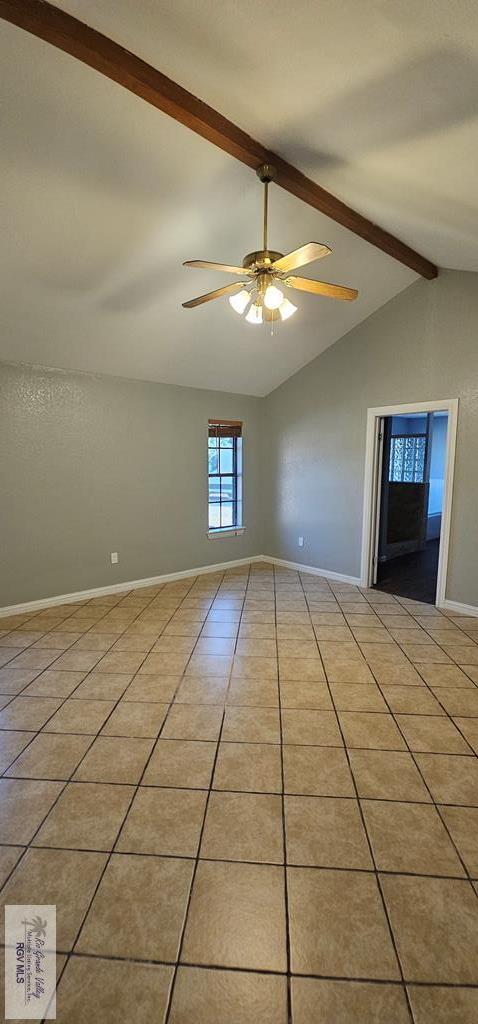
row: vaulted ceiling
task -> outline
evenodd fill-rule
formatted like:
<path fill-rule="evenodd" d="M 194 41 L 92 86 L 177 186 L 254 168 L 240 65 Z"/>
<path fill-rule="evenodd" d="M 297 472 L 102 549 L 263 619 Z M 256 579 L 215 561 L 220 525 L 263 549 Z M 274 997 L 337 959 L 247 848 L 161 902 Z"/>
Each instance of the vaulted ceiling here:
<path fill-rule="evenodd" d="M 285 252 L 308 240 L 326 241 L 334 253 L 307 273 L 359 288 L 359 299 L 351 304 L 299 294 L 296 317 L 274 331 L 242 322 L 224 299 L 190 312 L 181 308 L 181 301 L 226 282 L 215 274 L 183 269 L 182 260 L 198 258 L 236 263 L 260 244 L 261 192 L 255 173 L 102 75 L 19 28 L 0 21 L 0 50 L 4 98 L 0 132 L 0 169 L 3 207 L 0 358 L 260 395 L 265 394 L 417 278 L 415 273 L 279 188 L 271 186 L 270 244 Z M 375 222 L 441 266 L 478 270 L 478 8 L 465 0 L 420 0 L 336 0 L 260 3 L 249 0 L 79 0 L 63 0 L 57 5 L 108 35 L 180 83 Z"/>

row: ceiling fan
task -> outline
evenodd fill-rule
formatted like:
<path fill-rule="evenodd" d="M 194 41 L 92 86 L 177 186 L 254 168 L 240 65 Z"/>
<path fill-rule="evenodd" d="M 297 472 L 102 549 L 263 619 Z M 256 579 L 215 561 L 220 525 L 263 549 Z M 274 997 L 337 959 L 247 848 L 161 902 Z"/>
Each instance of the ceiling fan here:
<path fill-rule="evenodd" d="M 349 287 L 290 275 L 293 271 L 330 254 L 331 250 L 327 245 L 314 242 L 307 243 L 286 255 L 268 248 L 267 236 L 268 222 L 268 185 L 274 178 L 274 168 L 268 163 L 258 168 L 257 173 L 264 186 L 263 243 L 263 249 L 249 253 L 244 257 L 242 267 L 198 260 L 186 261 L 184 266 L 213 270 L 241 276 L 243 280 L 223 286 L 183 303 L 183 308 L 192 308 L 227 295 L 232 308 L 240 315 L 244 315 L 247 322 L 255 324 L 266 322 L 285 321 L 298 309 L 285 295 L 283 288 L 290 288 L 338 299 L 353 300 L 358 296 L 358 290 Z"/>

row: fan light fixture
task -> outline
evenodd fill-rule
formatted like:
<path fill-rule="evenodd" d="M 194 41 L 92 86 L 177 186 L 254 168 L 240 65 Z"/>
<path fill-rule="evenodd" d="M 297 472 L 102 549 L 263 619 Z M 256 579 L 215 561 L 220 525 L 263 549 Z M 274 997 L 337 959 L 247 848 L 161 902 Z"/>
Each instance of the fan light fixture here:
<path fill-rule="evenodd" d="M 283 292 L 273 283 L 266 288 L 264 299 L 264 305 L 270 310 L 274 310 L 279 308 L 284 299 Z"/>
<path fill-rule="evenodd" d="M 275 322 L 288 320 L 298 308 L 284 295 L 284 289 L 291 288 L 337 299 L 354 300 L 358 294 L 357 290 L 343 286 L 291 275 L 293 271 L 313 261 L 329 255 L 331 251 L 327 245 L 314 242 L 310 242 L 284 256 L 280 252 L 268 249 L 268 187 L 274 176 L 274 169 L 266 163 L 257 169 L 257 173 L 264 186 L 263 233 L 263 249 L 249 253 L 244 258 L 242 267 L 209 262 L 200 260 L 186 261 L 185 266 L 214 270 L 240 276 L 242 280 L 219 288 L 183 303 L 183 308 L 192 308 L 227 295 L 232 309 L 250 324 L 270 323 L 272 328 Z"/>
<path fill-rule="evenodd" d="M 245 312 L 246 307 L 250 304 L 251 296 L 246 289 L 242 289 L 240 292 L 230 296 L 229 303 L 236 313 L 241 314 Z"/>
<path fill-rule="evenodd" d="M 251 306 L 245 318 L 248 323 L 257 324 L 263 323 L 263 317 L 262 306 L 258 302 L 254 302 Z"/>
<path fill-rule="evenodd" d="M 279 313 L 282 321 L 289 319 L 296 311 L 298 307 L 297 307 L 291 302 L 285 297 L 279 308 Z"/>
<path fill-rule="evenodd" d="M 247 322 L 255 324 L 266 322 L 286 321 L 298 308 L 286 298 L 281 290 L 272 283 L 264 287 L 256 288 L 252 285 L 230 296 L 229 301 L 231 306 L 238 315 L 242 315 Z"/>

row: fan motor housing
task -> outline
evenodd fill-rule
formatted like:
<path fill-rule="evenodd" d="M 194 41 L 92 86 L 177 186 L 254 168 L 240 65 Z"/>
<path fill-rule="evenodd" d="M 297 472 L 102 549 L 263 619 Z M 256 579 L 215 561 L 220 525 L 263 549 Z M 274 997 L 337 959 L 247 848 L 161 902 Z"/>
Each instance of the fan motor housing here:
<path fill-rule="evenodd" d="M 246 255 L 243 260 L 243 265 L 244 269 L 253 269 L 266 270 L 270 268 L 273 262 L 282 257 L 283 254 L 277 251 L 265 249 L 252 252 Z"/>

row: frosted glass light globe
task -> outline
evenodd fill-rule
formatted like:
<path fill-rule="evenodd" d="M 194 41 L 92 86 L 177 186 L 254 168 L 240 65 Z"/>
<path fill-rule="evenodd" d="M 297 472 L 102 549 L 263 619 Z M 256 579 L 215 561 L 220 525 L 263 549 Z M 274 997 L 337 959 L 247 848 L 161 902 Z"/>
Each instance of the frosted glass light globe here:
<path fill-rule="evenodd" d="M 229 297 L 229 303 L 236 313 L 242 315 L 251 298 L 249 292 L 244 289 L 239 292 Z"/>
<path fill-rule="evenodd" d="M 264 297 L 264 303 L 267 308 L 271 310 L 274 310 L 279 308 L 284 299 L 283 293 L 278 287 L 271 283 L 266 289 Z"/>
<path fill-rule="evenodd" d="M 285 297 L 279 307 L 279 313 L 282 321 L 286 320 L 296 312 L 298 307 L 293 304 Z"/>
<path fill-rule="evenodd" d="M 251 307 L 245 318 L 247 322 L 254 324 L 261 324 L 263 321 L 262 309 L 261 306 L 254 303 Z"/>

